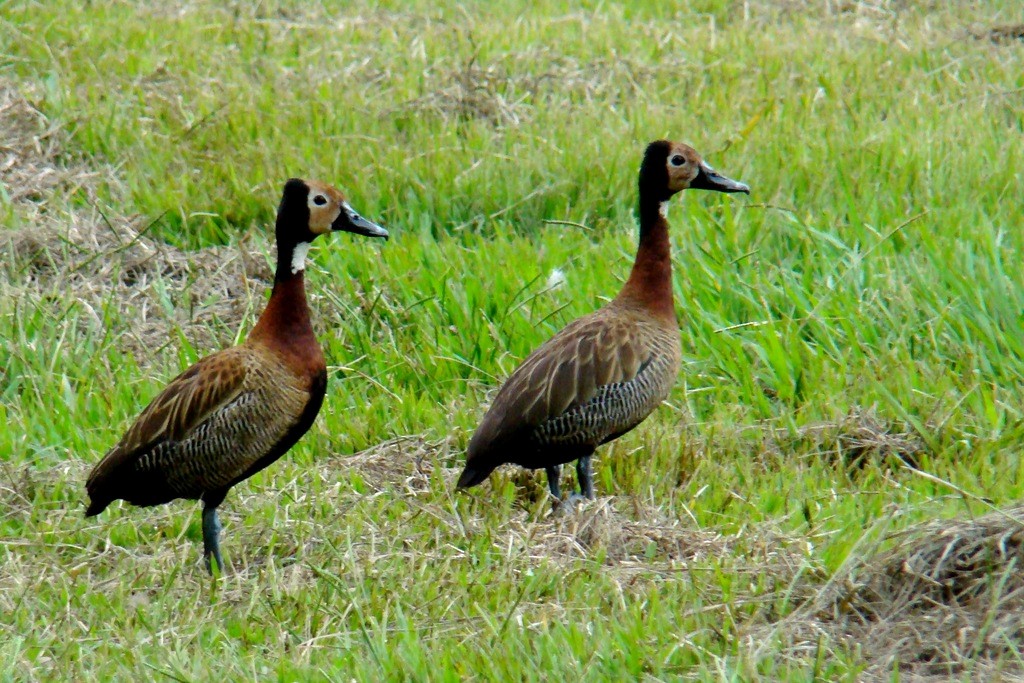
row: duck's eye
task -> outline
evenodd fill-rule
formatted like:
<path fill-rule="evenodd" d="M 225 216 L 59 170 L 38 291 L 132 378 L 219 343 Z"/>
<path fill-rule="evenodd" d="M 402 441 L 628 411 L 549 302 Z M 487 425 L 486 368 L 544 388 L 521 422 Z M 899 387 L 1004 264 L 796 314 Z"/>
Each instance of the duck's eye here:
<path fill-rule="evenodd" d="M 681 155 L 678 154 L 671 157 L 670 161 L 671 165 L 678 167 L 678 166 L 682 166 L 685 162 L 685 158 Z"/>
<path fill-rule="evenodd" d="M 313 203 L 319 206 L 323 206 L 327 203 L 327 199 L 322 195 L 317 194 L 313 199 Z"/>

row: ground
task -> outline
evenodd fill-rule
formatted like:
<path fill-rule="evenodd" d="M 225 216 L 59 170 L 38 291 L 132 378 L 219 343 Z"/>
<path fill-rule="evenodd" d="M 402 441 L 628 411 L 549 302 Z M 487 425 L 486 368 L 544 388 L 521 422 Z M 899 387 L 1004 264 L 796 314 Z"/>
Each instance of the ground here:
<path fill-rule="evenodd" d="M 1024 389 L 1022 155 L 1024 151 L 1024 18 L 1017 3 L 730 1 L 582 5 L 343 4 L 170 2 L 157 6 L 101 0 L 93 3 L 7 3 L 0 27 L 0 420 L 0 556 L 0 677 L 5 679 L 602 680 L 978 680 L 1024 676 L 1022 393 Z M 272 276 L 271 223 L 283 181 L 298 174 L 338 184 L 358 211 L 392 231 L 386 245 L 335 234 L 312 249 L 307 282 L 317 330 L 331 368 L 326 404 L 314 428 L 282 461 L 232 491 L 222 507 L 227 574 L 212 581 L 202 567 L 198 506 L 184 502 L 147 510 L 120 505 L 84 520 L 85 475 L 165 382 L 196 358 L 243 338 L 263 306 Z M 749 199 L 690 192 L 672 204 L 676 297 L 686 361 L 674 393 L 642 427 L 599 452 L 594 466 L 598 500 L 574 510 L 552 511 L 541 475 L 504 467 L 472 492 L 453 491 L 468 439 L 500 382 L 544 338 L 616 293 L 635 250 L 635 176 L 644 143 L 665 136 L 692 143 L 719 170 L 752 186 Z"/>

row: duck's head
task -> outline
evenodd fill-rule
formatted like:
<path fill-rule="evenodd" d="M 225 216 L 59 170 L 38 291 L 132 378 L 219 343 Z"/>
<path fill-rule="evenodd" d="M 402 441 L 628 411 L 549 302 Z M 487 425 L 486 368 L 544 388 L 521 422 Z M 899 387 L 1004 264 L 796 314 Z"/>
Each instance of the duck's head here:
<path fill-rule="evenodd" d="M 285 184 L 276 222 L 276 236 L 280 258 L 286 250 L 291 252 L 290 265 L 292 274 L 304 269 L 305 257 L 310 244 L 317 236 L 332 232 L 343 231 L 370 237 L 388 238 L 389 234 L 385 229 L 359 215 L 347 201 L 342 193 L 332 186 L 316 181 L 293 178 Z"/>
<path fill-rule="evenodd" d="M 687 145 L 666 140 L 657 140 L 648 145 L 640 170 L 639 181 L 641 197 L 659 202 L 665 202 L 678 192 L 688 189 L 701 189 L 729 193 L 741 192 L 749 194 L 749 188 L 746 184 L 731 179 L 719 173 L 706 163 L 694 149 Z"/>
<path fill-rule="evenodd" d="M 307 242 L 320 235 L 335 231 L 344 231 L 366 236 L 388 238 L 388 233 L 385 229 L 362 217 L 354 210 L 339 190 L 327 184 L 315 181 L 294 178 L 287 181 L 278 213 L 278 238 L 287 237 L 296 242 Z M 288 231 L 285 235 L 280 234 L 282 230 Z"/>

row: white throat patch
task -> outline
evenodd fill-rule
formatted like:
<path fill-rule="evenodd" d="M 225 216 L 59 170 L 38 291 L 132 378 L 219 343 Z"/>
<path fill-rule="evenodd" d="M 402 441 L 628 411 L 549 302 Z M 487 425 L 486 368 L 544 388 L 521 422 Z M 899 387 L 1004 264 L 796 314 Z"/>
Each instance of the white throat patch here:
<path fill-rule="evenodd" d="M 306 242 L 300 242 L 294 246 L 291 264 L 291 271 L 293 275 L 304 270 L 306 257 L 312 243 Z"/>
<path fill-rule="evenodd" d="M 668 215 L 669 204 L 670 202 L 666 200 L 659 203 L 659 213 L 662 217 L 667 219 Z"/>

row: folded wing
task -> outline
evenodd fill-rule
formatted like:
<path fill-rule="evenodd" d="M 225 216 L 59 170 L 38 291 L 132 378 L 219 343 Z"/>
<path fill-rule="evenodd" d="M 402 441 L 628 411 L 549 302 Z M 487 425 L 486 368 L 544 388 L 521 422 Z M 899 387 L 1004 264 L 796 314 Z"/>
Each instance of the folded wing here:
<path fill-rule="evenodd" d="M 251 365 L 245 347 L 233 347 L 202 359 L 176 378 L 150 403 L 120 440 L 105 456 L 88 477 L 86 486 L 92 501 L 86 514 L 97 514 L 113 499 L 122 497 L 138 504 L 154 504 L 190 493 L 181 489 L 185 479 L 191 477 L 202 487 L 205 483 L 204 472 L 221 464 L 219 460 L 238 444 L 231 442 L 235 435 L 228 430 L 226 417 L 254 403 L 246 387 Z M 210 442 L 203 452 L 196 448 L 202 440 Z"/>
<path fill-rule="evenodd" d="M 573 322 L 530 355 L 501 388 L 470 444 L 469 459 L 483 456 L 489 451 L 523 440 L 544 440 L 560 420 L 565 423 L 560 429 L 576 433 L 575 439 L 595 438 L 593 434 L 615 426 L 599 424 L 609 415 L 606 402 L 625 392 L 650 363 L 652 352 L 648 339 L 628 320 L 604 318 L 592 315 Z M 607 435 L 600 435 L 596 440 L 602 441 Z"/>

